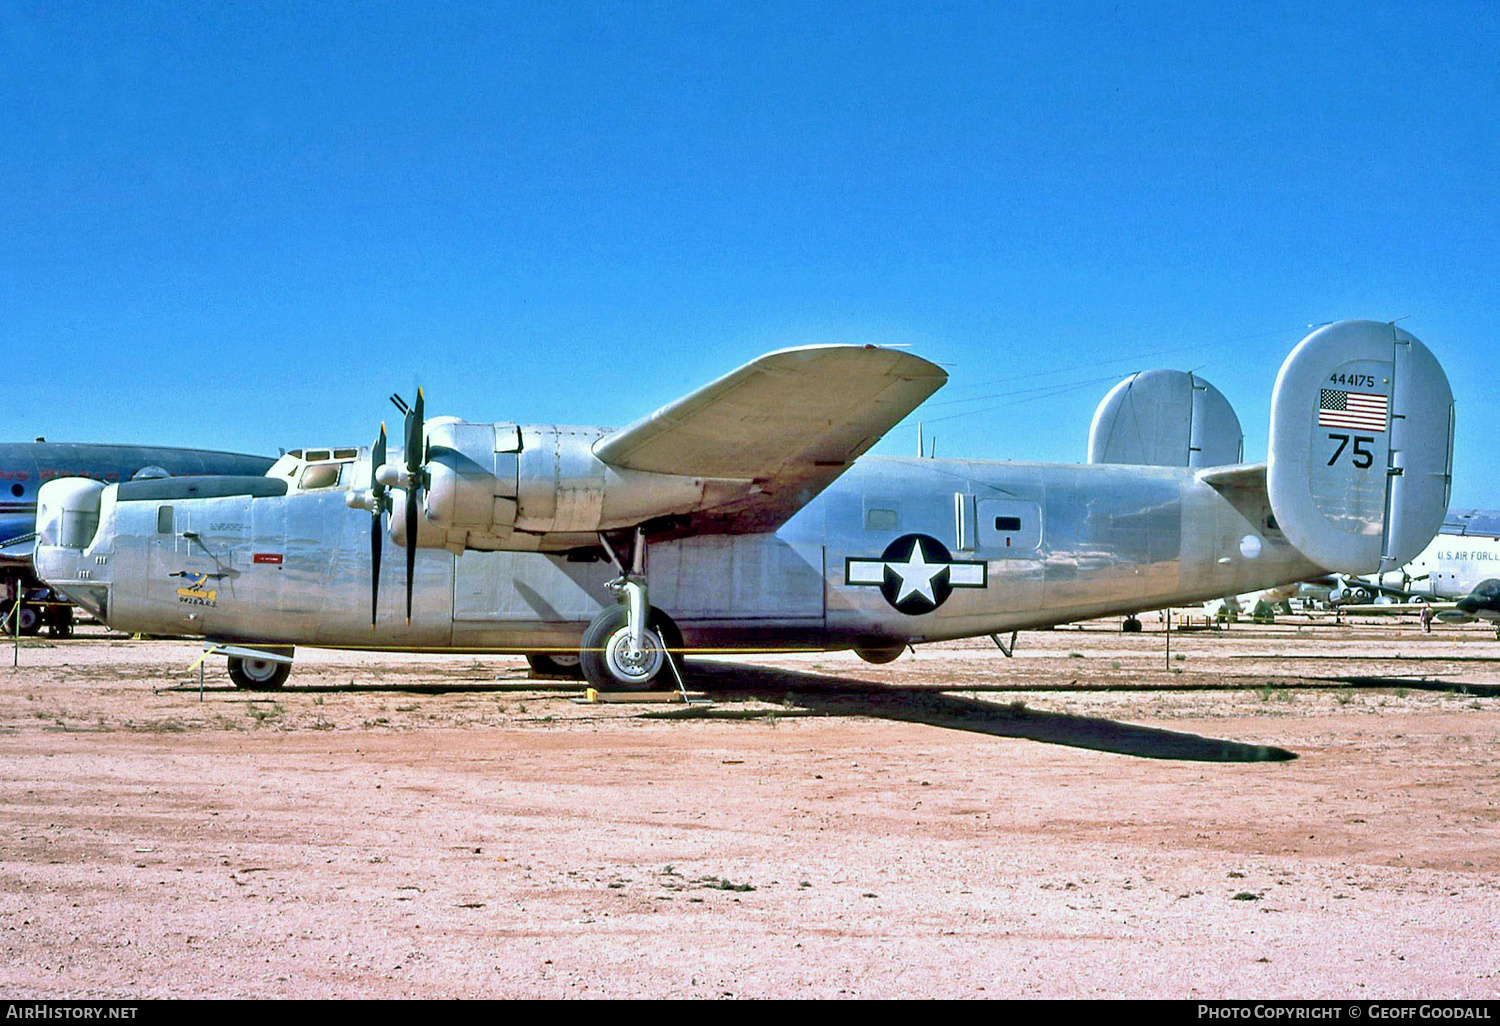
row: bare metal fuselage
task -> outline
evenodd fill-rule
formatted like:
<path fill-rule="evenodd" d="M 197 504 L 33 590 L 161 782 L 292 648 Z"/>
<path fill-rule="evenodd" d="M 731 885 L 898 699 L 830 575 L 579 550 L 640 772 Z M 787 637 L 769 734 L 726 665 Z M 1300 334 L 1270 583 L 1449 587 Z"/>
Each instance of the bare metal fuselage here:
<path fill-rule="evenodd" d="M 1277 530 L 1263 485 L 1219 490 L 1188 469 L 866 457 L 772 534 L 706 534 L 651 543 L 647 552 L 652 604 L 676 621 L 690 650 L 874 647 L 966 637 L 1158 608 L 1287 583 L 1320 573 Z M 615 598 L 605 584 L 619 572 L 594 549 L 560 553 L 423 549 L 417 552 L 412 621 L 404 620 L 405 567 L 384 561 L 378 627 L 370 627 L 369 514 L 346 507 L 344 488 L 279 496 L 119 502 L 106 490 L 98 530 L 88 549 L 39 549 L 39 570 L 121 630 L 192 635 L 248 644 L 488 652 L 575 651 L 590 620 Z M 917 576 L 892 553 L 914 535 L 928 567 Z"/>

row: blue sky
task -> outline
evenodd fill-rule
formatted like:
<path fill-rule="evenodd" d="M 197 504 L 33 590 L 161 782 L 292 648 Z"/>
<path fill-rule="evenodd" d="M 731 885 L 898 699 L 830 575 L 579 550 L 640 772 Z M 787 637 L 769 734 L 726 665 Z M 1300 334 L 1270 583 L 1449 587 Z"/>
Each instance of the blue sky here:
<path fill-rule="evenodd" d="M 1398 319 L 1445 362 L 1460 406 L 1454 504 L 1500 507 L 1500 461 L 1491 442 L 1500 301 L 1500 3 L 774 3 L 82 4 L 0 2 L 0 349 L 10 381 L 0 439 L 133 441 L 269 452 L 300 445 L 364 443 L 395 413 L 384 397 L 425 386 L 431 411 L 480 420 L 624 424 L 766 350 L 814 342 L 899 343 L 948 367 L 951 383 L 919 412 L 942 455 L 1069 461 L 1083 459 L 1091 410 L 1116 378 L 1154 365 L 1199 370 L 1235 403 L 1253 459 L 1264 455 L 1268 398 L 1281 358 L 1312 324 L 1349 317 Z M 914 451 L 914 417 L 876 451 Z"/>

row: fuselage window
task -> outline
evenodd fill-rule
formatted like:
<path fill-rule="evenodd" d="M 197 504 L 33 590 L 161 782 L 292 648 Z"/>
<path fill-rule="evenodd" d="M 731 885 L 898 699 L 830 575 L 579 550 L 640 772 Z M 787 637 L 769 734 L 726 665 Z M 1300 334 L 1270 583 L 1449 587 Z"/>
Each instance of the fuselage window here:
<path fill-rule="evenodd" d="M 992 498 L 981 498 L 977 500 L 978 544 L 980 549 L 998 555 L 1029 553 L 1037 550 L 1041 544 L 1042 514 L 1039 504 L 1028 500 Z"/>
<path fill-rule="evenodd" d="M 897 523 L 896 511 L 888 509 L 872 508 L 866 511 L 865 526 L 867 530 L 895 530 Z"/>
<path fill-rule="evenodd" d="M 174 531 L 174 511 L 172 506 L 168 505 L 163 505 L 158 508 L 157 525 L 157 534 L 172 534 Z"/>

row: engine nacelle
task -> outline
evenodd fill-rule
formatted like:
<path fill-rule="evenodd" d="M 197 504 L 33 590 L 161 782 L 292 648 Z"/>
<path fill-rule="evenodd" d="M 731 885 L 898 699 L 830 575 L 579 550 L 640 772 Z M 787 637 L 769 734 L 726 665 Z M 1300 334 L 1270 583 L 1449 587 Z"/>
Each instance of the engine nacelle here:
<path fill-rule="evenodd" d="M 512 424 L 474 424 L 443 417 L 429 423 L 426 434 L 428 480 L 424 496 L 425 517 L 446 532 L 462 531 L 504 538 L 513 531 L 517 512 L 517 462 L 521 447 L 520 430 Z"/>
<path fill-rule="evenodd" d="M 593 453 L 594 445 L 611 430 L 596 428 L 526 426 L 521 429 L 523 446 L 519 463 L 517 529 L 537 533 L 592 532 L 630 526 L 653 517 L 699 510 L 715 502 L 720 482 L 702 478 L 619 469 L 603 462 Z M 737 491 L 741 483 L 728 484 L 728 491 Z"/>
<path fill-rule="evenodd" d="M 604 463 L 592 452 L 596 442 L 610 432 L 609 428 L 470 423 L 439 417 L 427 423 L 425 476 L 418 544 L 424 547 L 531 550 L 538 547 L 538 536 L 554 534 L 586 535 L 634 525 L 653 517 L 701 510 L 738 494 L 751 483 L 623 470 Z M 392 538 L 399 545 L 405 541 L 404 495 L 393 492 Z M 393 456 L 383 476 L 392 484 L 403 473 L 401 458 Z"/>

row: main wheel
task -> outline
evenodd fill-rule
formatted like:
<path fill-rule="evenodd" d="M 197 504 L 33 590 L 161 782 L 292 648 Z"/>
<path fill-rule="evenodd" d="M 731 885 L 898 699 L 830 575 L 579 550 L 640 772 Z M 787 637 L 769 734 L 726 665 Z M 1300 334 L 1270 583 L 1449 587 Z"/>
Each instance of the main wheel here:
<path fill-rule="evenodd" d="M 40 632 L 42 624 L 42 618 L 39 609 L 35 606 L 23 603 L 17 612 L 13 604 L 7 609 L 3 621 L 3 629 L 5 634 L 15 634 L 17 629 L 16 619 L 19 615 L 19 632 L 23 635 L 34 635 Z"/>
<path fill-rule="evenodd" d="M 559 653 L 530 653 L 525 655 L 534 676 L 573 679 L 581 679 L 583 675 L 581 664 L 581 657 L 577 654 Z"/>
<path fill-rule="evenodd" d="M 585 633 L 580 650 L 580 663 L 584 678 L 598 690 L 646 690 L 657 685 L 675 686 L 676 680 L 668 661 L 677 658 L 672 652 L 681 650 L 680 636 L 671 620 L 658 610 L 650 610 L 640 653 L 631 654 L 627 609 L 622 604 L 604 609 L 593 621 Z"/>
<path fill-rule="evenodd" d="M 236 687 L 241 689 L 259 691 L 280 689 L 288 678 L 291 670 L 291 664 L 272 660 L 229 656 L 228 661 L 229 676 Z"/>

